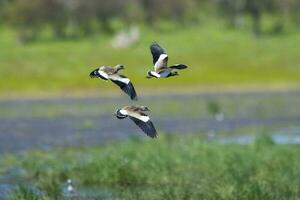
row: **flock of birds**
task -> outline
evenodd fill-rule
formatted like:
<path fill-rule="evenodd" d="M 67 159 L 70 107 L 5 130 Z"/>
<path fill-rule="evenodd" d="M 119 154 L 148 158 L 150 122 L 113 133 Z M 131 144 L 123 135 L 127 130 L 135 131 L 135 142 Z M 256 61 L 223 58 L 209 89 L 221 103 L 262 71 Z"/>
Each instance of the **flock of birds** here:
<path fill-rule="evenodd" d="M 168 66 L 168 56 L 163 48 L 155 42 L 151 44 L 150 48 L 153 60 L 154 71 L 148 71 L 146 78 L 166 78 L 179 75 L 176 69 L 180 70 L 187 68 L 187 65 L 179 64 Z M 116 65 L 115 67 L 107 66 L 102 66 L 94 70 L 90 74 L 90 78 L 100 78 L 106 81 L 110 80 L 114 83 L 119 86 L 121 90 L 127 94 L 132 100 L 137 101 L 137 95 L 134 87 L 130 79 L 123 75 L 119 74 L 119 71 L 125 69 L 123 65 Z M 120 109 L 116 109 L 115 116 L 119 119 L 123 119 L 128 117 L 138 126 L 142 129 L 142 131 L 152 138 L 157 138 L 157 132 L 154 126 L 149 117 L 145 112 L 149 111 L 148 107 L 136 105 L 131 106 L 126 106 Z"/>

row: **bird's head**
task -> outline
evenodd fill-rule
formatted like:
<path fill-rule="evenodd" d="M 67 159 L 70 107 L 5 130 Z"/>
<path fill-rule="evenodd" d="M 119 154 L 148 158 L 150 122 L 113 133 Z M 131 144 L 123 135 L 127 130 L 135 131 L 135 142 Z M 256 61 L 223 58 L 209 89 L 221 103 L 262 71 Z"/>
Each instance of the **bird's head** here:
<path fill-rule="evenodd" d="M 90 73 L 90 77 L 92 78 L 96 78 L 99 77 L 99 68 L 98 68 L 94 70 Z"/>
<path fill-rule="evenodd" d="M 118 65 L 115 66 L 115 68 L 117 71 L 122 70 L 124 70 L 125 69 L 123 65 L 118 64 Z"/>
<path fill-rule="evenodd" d="M 141 106 L 142 110 L 145 111 L 150 111 L 150 109 L 146 106 Z"/>
<path fill-rule="evenodd" d="M 122 109 L 117 109 L 114 115 L 116 117 L 119 119 L 123 119 L 127 117 L 127 115 L 123 115 L 120 110 Z"/>

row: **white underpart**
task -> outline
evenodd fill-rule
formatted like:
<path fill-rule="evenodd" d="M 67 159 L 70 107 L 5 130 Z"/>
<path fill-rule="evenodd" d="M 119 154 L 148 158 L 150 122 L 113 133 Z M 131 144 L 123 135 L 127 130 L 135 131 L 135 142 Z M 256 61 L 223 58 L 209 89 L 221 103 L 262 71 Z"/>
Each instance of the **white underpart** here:
<path fill-rule="evenodd" d="M 128 112 L 125 110 L 121 109 L 120 112 L 122 115 L 128 115 Z"/>
<path fill-rule="evenodd" d="M 166 64 L 168 64 L 164 62 L 164 59 L 169 56 L 166 54 L 161 54 L 154 66 L 155 71 L 158 71 L 156 70 L 162 67 L 167 67 Z"/>
<path fill-rule="evenodd" d="M 68 189 L 67 187 L 68 192 L 72 193 L 74 190 L 74 189 L 72 185 L 68 185 Z"/>
<path fill-rule="evenodd" d="M 140 116 L 139 119 L 144 122 L 147 122 L 151 119 L 147 116 Z"/>
<path fill-rule="evenodd" d="M 159 78 L 161 77 L 161 75 L 154 71 L 151 71 L 151 74 L 156 77 Z"/>
<path fill-rule="evenodd" d="M 102 72 L 101 67 L 98 71 L 101 76 L 107 79 L 108 79 L 108 75 L 103 71 Z"/>
<path fill-rule="evenodd" d="M 171 72 L 169 69 L 166 69 L 164 70 L 159 74 L 161 78 L 164 78 L 168 76 Z"/>

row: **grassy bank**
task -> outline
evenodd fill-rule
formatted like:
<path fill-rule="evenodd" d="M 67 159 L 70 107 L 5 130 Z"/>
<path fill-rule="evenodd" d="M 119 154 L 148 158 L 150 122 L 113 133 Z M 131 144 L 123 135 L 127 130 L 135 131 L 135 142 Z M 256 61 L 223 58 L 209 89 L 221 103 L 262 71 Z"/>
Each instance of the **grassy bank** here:
<path fill-rule="evenodd" d="M 31 152 L 16 156 L 8 156 L 2 159 L 1 171 L 5 173 L 4 169 L 10 166 L 18 166 L 24 169 L 22 176 L 36 188 L 40 190 L 39 199 L 60 199 L 62 185 L 69 177 L 73 180 L 78 193 L 85 188 L 96 188 L 101 199 L 227 199 L 262 199 L 266 200 L 287 199 L 300 199 L 300 176 L 299 172 L 300 164 L 299 155 L 300 151 L 299 146 L 281 145 L 274 144 L 268 136 L 259 136 L 253 145 L 226 145 L 203 142 L 199 136 L 170 137 L 162 136 L 156 140 L 147 139 L 143 141 L 133 139 L 127 142 L 103 147 L 91 147 L 76 149 L 65 149 L 43 152 Z M 28 184 L 20 187 L 13 195 L 11 199 L 32 199 L 39 195 L 27 189 Z"/>
<path fill-rule="evenodd" d="M 177 85 L 195 87 L 204 86 L 237 85 L 241 86 L 252 84 L 268 86 L 277 85 L 299 84 L 300 68 L 299 45 L 294 45 L 300 42 L 300 34 L 291 32 L 278 36 L 264 36 L 256 40 L 248 31 L 229 30 L 216 26 L 203 26 L 185 29 L 176 27 L 167 31 L 155 32 L 146 28 L 142 29 L 140 42 L 132 48 L 124 50 L 115 50 L 110 47 L 111 38 L 100 34 L 92 37 L 73 40 L 60 40 L 42 39 L 31 44 L 23 45 L 17 42 L 13 31 L 2 27 L 0 31 L 0 59 L 1 63 L 0 72 L 0 94 L 14 94 L 59 92 L 64 93 L 76 91 L 98 90 L 102 91 L 113 87 L 99 81 L 90 79 L 88 75 L 91 70 L 100 65 L 114 65 L 120 63 L 124 64 L 126 69 L 123 73 L 129 76 L 136 85 L 138 90 L 142 88 L 154 89 L 161 85 L 166 88 L 175 84 Z M 166 80 L 145 80 L 145 72 L 152 67 L 149 45 L 154 40 L 162 44 L 170 56 L 169 63 L 184 63 L 190 66 L 190 69 L 180 72 L 181 76 Z"/>

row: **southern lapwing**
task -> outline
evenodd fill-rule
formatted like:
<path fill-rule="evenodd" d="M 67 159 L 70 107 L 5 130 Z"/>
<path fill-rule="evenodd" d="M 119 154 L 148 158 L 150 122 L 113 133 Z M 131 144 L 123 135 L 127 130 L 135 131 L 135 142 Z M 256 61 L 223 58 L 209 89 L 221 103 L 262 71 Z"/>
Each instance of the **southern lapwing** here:
<path fill-rule="evenodd" d="M 100 78 L 104 80 L 110 80 L 117 85 L 128 95 L 129 95 L 132 100 L 137 100 L 137 96 L 134 87 L 129 78 L 128 78 L 123 75 L 118 74 L 119 70 L 125 69 L 123 65 L 117 65 L 114 67 L 106 66 L 102 66 L 94 70 L 90 73 L 90 77 L 93 78 Z"/>
<path fill-rule="evenodd" d="M 116 110 L 115 116 L 119 119 L 123 119 L 129 116 L 129 117 L 135 124 L 141 128 L 143 132 L 147 134 L 148 136 L 152 138 L 156 138 L 157 137 L 157 133 L 155 128 L 153 124 L 150 120 L 150 118 L 146 113 L 145 115 L 145 111 L 149 111 L 149 110 L 146 106 L 142 106 L 134 105 L 132 106 L 127 106 L 120 109 Z"/>
<path fill-rule="evenodd" d="M 165 78 L 178 75 L 177 71 L 175 71 L 173 70 L 179 69 L 179 70 L 188 68 L 186 67 L 188 66 L 181 64 L 177 64 L 168 67 L 168 56 L 160 45 L 155 42 L 151 44 L 150 48 L 153 59 L 154 71 L 148 71 L 147 74 L 147 78 L 155 77 L 156 78 Z"/>

